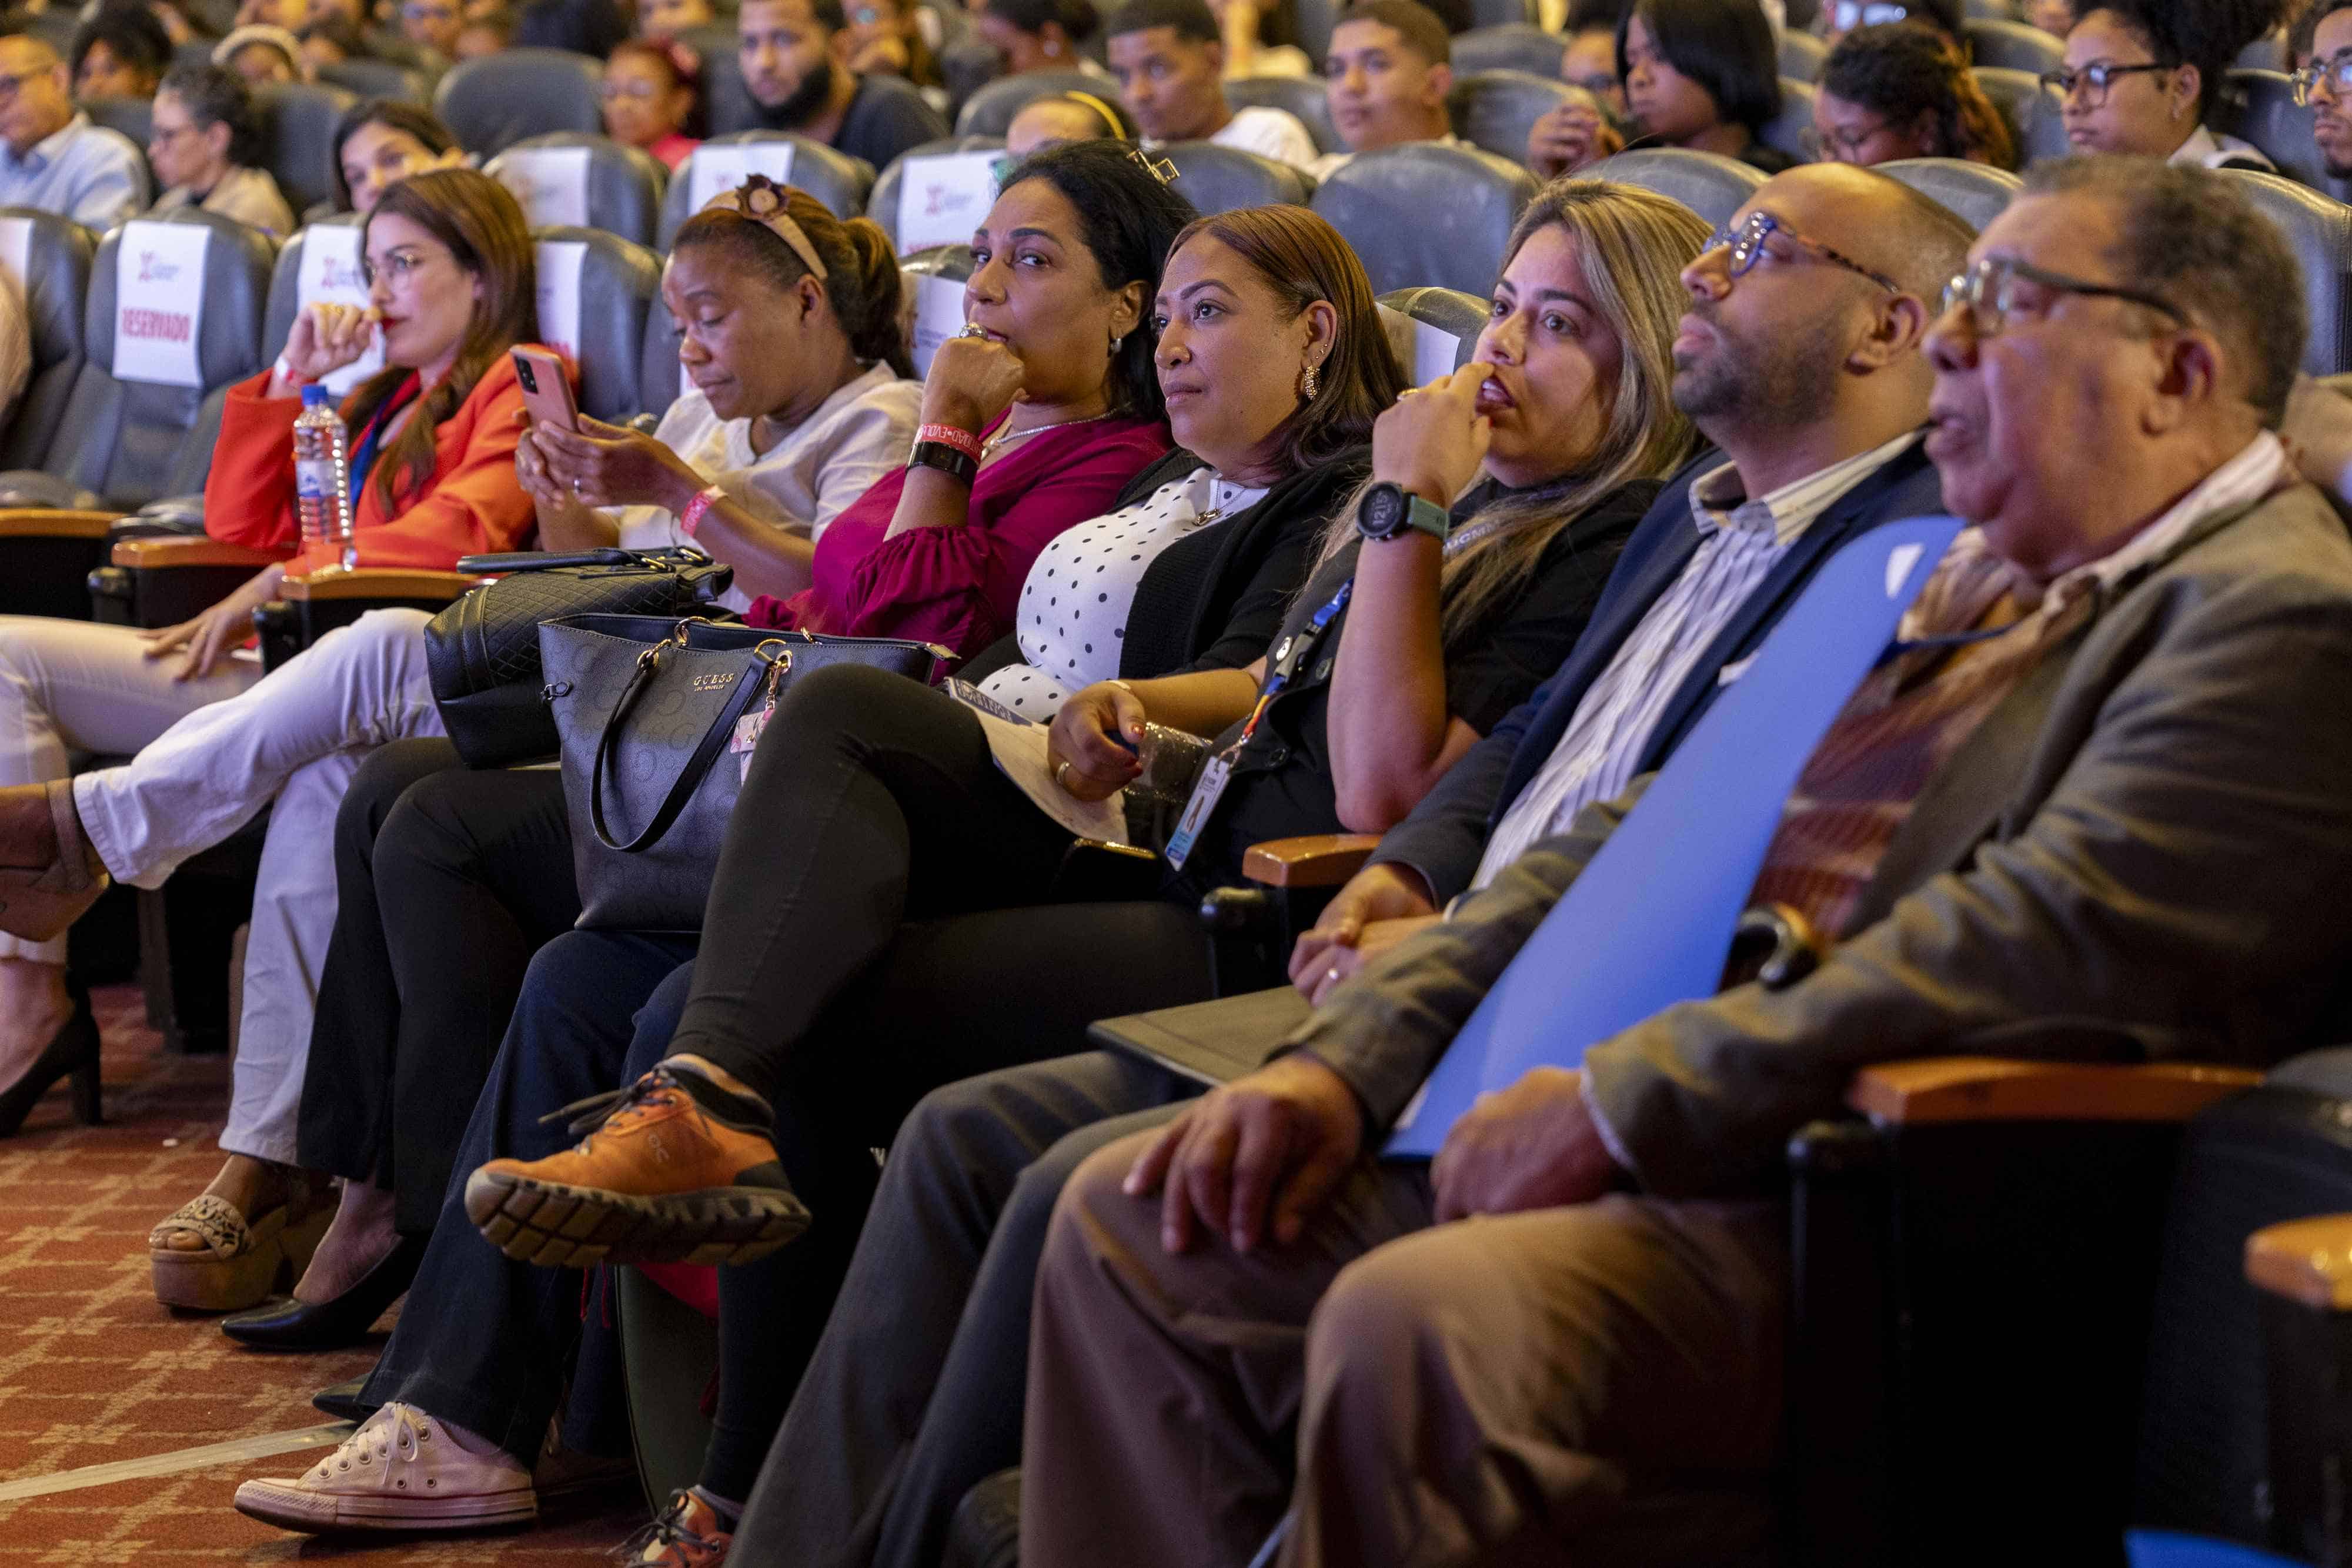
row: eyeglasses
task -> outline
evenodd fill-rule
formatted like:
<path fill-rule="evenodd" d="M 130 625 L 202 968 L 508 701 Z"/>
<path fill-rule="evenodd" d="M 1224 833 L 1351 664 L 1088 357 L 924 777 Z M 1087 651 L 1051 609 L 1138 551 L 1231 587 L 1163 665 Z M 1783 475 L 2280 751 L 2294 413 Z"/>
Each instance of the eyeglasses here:
<path fill-rule="evenodd" d="M 1748 274 L 1761 257 L 1769 256 L 1778 264 L 1793 264 L 1801 255 L 1809 255 L 1862 276 L 1897 296 L 1903 291 L 1894 280 L 1818 242 L 1807 239 L 1765 212 L 1752 213 L 1736 233 L 1728 227 L 1718 228 L 1701 249 L 1701 256 L 1726 246 L 1730 247 L 1729 276 L 1736 279 Z"/>
<path fill-rule="evenodd" d="M 2343 50 L 2326 60 L 2313 59 L 2293 75 L 2294 100 L 2298 107 L 2308 107 L 2314 100 L 2323 81 L 2328 87 L 2331 96 L 2340 99 L 2352 97 L 2352 50 Z"/>
<path fill-rule="evenodd" d="M 2175 68 L 2155 63 L 2120 65 L 2105 62 L 2096 62 L 2077 71 L 2063 68 L 2042 73 L 2038 77 L 2041 83 L 2058 91 L 2062 99 L 2073 99 L 2078 88 L 2082 89 L 2084 108 L 2095 109 L 2104 106 L 2116 78 L 2132 74 L 2166 72 Z"/>
<path fill-rule="evenodd" d="M 656 98 L 661 90 L 657 84 L 641 79 L 604 83 L 601 89 L 603 100 L 609 103 L 624 99 L 649 101 Z"/>
<path fill-rule="evenodd" d="M 1800 131 L 1800 141 L 1810 161 L 1858 162 L 1863 149 L 1873 138 L 1888 129 L 1885 122 L 1859 129 L 1832 129 L 1826 137 L 1814 126 L 1806 126 Z"/>
<path fill-rule="evenodd" d="M 389 253 L 380 264 L 362 256 L 361 265 L 362 277 L 371 286 L 380 275 L 395 287 L 406 282 L 415 273 L 435 259 L 433 256 L 421 251 L 404 248 Z"/>
<path fill-rule="evenodd" d="M 184 135 L 195 134 L 197 127 L 192 124 L 168 128 L 159 125 L 151 126 L 148 143 L 152 147 L 162 147 L 169 145 Z"/>
<path fill-rule="evenodd" d="M 1830 12 L 1832 30 L 1843 33 L 1862 26 L 1891 24 L 1906 20 L 1910 14 L 1907 5 L 1885 0 L 1838 0 Z"/>
<path fill-rule="evenodd" d="M 2021 292 L 2019 282 L 2056 293 L 2115 298 L 2155 310 L 2183 329 L 2190 324 L 2180 309 L 2154 295 L 2138 290 L 2089 282 L 2042 268 L 2012 257 L 1992 256 L 1979 260 L 1948 284 L 1941 298 L 1940 311 L 1947 314 L 1961 304 L 1969 308 L 1974 330 L 1980 338 L 1999 335 L 2011 313 L 2036 318 L 2045 314 L 2053 301 L 2033 299 L 2030 289 Z"/>

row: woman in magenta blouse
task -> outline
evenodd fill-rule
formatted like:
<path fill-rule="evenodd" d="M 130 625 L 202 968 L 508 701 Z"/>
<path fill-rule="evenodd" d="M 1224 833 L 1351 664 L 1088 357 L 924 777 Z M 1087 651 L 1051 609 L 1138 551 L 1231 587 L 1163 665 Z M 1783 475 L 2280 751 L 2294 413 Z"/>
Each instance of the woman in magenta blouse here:
<path fill-rule="evenodd" d="M 746 613 L 751 623 L 837 634 L 882 635 L 938 643 L 966 657 L 1012 631 L 1015 601 L 1031 563 L 1058 532 L 1108 511 L 1124 486 L 1171 445 L 1145 319 L 1170 243 L 1194 214 L 1188 204 L 1114 143 L 1092 141 L 1047 150 L 1015 165 L 973 240 L 975 269 L 965 289 L 966 334 L 940 345 L 926 380 L 919 433 L 908 467 L 881 480 L 834 520 L 814 549 L 809 588 L 787 599 L 760 598 Z"/>

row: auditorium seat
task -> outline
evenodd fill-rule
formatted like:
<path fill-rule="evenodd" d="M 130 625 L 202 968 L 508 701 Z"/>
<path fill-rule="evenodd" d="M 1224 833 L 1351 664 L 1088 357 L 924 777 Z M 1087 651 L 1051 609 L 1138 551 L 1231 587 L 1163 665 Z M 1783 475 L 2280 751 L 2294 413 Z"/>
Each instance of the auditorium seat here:
<path fill-rule="evenodd" d="M 1452 68 L 1457 75 L 1507 69 L 1557 79 L 1566 43 L 1560 36 L 1526 22 L 1513 22 L 1496 26 L 1474 28 L 1453 37 L 1450 47 Z"/>
<path fill-rule="evenodd" d="M 600 229 L 556 225 L 533 231 L 541 277 L 541 340 L 571 351 L 579 371 L 578 406 L 589 417 L 621 424 L 641 411 L 660 413 L 676 396 L 675 377 L 656 385 L 640 387 L 647 312 L 659 289 L 661 260 L 653 251 Z M 576 314 L 551 307 L 558 292 L 553 280 L 568 264 L 570 246 L 581 246 Z"/>
<path fill-rule="evenodd" d="M 1001 151 L 1004 143 L 1000 136 L 950 136 L 923 143 L 912 148 L 884 168 L 875 181 L 866 209 L 866 215 L 877 223 L 890 237 L 895 247 L 898 245 L 900 204 L 906 163 L 908 159 L 988 151 Z"/>
<path fill-rule="evenodd" d="M 2009 0 L 1965 0 L 1964 15 L 1968 19 L 1983 20 L 2016 21 L 2020 19 L 2015 7 Z"/>
<path fill-rule="evenodd" d="M 702 50 L 702 99 L 708 127 L 714 136 L 765 128 L 761 110 L 742 79 L 738 48 L 731 27 L 723 29 L 727 38 L 723 46 Z M 697 34 L 706 29 L 690 29 Z M 723 31 L 715 27 L 707 31 Z"/>
<path fill-rule="evenodd" d="M 2238 68 L 2229 71 L 2222 91 L 2215 96 L 2208 120 L 2215 131 L 2248 141 L 2267 155 L 2284 174 L 2323 190 L 2334 191 L 2313 141 L 2315 110 L 2294 104 L 2293 78 L 2278 71 Z"/>
<path fill-rule="evenodd" d="M 1174 164 L 1178 172 L 1171 187 L 1203 214 L 1255 205 L 1308 204 L 1316 182 L 1299 169 L 1250 152 L 1203 141 L 1187 141 L 1165 145 L 1156 153 Z"/>
<path fill-rule="evenodd" d="M 962 287 L 974 271 L 974 258 L 968 245 L 933 246 L 901 258 L 901 314 L 917 377 L 926 376 L 937 343 L 960 329 L 962 323 Z"/>
<path fill-rule="evenodd" d="M 431 101 L 432 85 L 425 74 L 391 61 L 356 56 L 339 63 L 320 66 L 316 73 L 320 83 L 342 89 L 363 99 L 385 99 L 425 105 Z"/>
<path fill-rule="evenodd" d="M 2021 162 L 2029 165 L 2047 158 L 2063 158 L 2072 153 L 2063 121 L 2063 103 L 2055 89 L 2042 85 L 2033 72 L 1979 66 L 1972 73 L 1986 95 L 2006 117 L 2017 138 Z"/>
<path fill-rule="evenodd" d="M 1448 288 L 1423 286 L 1394 290 L 1379 297 L 1378 306 L 1433 332 L 1413 334 L 1410 343 L 1401 332 L 1392 345 L 1398 349 L 1400 361 L 1412 384 L 1424 384 L 1469 362 L 1491 313 L 1489 297 Z M 1434 333 L 1451 340 L 1451 347 L 1441 355 L 1435 351 L 1445 347 Z"/>
<path fill-rule="evenodd" d="M 2286 235 L 2303 271 L 2310 329 L 2302 368 L 2309 374 L 2322 376 L 2352 370 L 2352 311 L 2347 311 L 2347 270 L 2352 264 L 2352 207 L 2281 176 L 2247 171 L 2227 172 L 2243 183 L 2241 188 Z"/>
<path fill-rule="evenodd" d="M 1764 182 L 1767 176 L 1749 164 L 1718 154 L 1671 148 L 1644 148 L 1621 152 L 1585 170 L 1588 177 L 1618 181 L 1644 188 L 1675 200 L 1696 212 L 1711 225 L 1723 227 Z"/>
<path fill-rule="evenodd" d="M 2037 75 L 2060 68 L 2063 62 L 2063 45 L 2059 39 L 2035 27 L 2021 22 L 1970 18 L 1963 23 L 1963 29 L 1974 66 L 2022 70 Z"/>
<path fill-rule="evenodd" d="M 717 162 L 705 163 L 706 154 L 717 150 L 731 157 L 727 150 L 756 147 L 767 149 L 753 161 L 772 170 L 790 163 L 782 181 L 807 192 L 844 220 L 864 213 L 876 179 L 874 169 L 863 160 L 849 156 L 820 141 L 779 131 L 746 131 L 708 139 L 669 181 L 662 204 L 657 243 L 665 250 L 676 231 L 710 194 L 733 186 L 735 180 L 712 178 L 707 172 Z M 707 172 L 699 178 L 698 165 Z"/>
<path fill-rule="evenodd" d="M 74 107 L 88 114 L 95 124 L 112 130 L 130 139 L 139 150 L 142 165 L 147 168 L 151 200 L 161 193 L 161 186 L 156 183 L 152 167 L 147 162 L 147 150 L 152 138 L 152 99 L 123 97 L 101 97 L 76 100 Z"/>
<path fill-rule="evenodd" d="M 83 322 L 88 358 L 76 381 L 63 420 L 64 435 L 47 458 L 48 470 L 127 510 L 160 497 L 201 491 L 217 430 L 226 387 L 263 369 L 261 326 L 276 244 L 257 231 L 201 209 L 183 208 L 155 218 L 134 220 L 105 235 L 96 253 Z M 158 225 L 199 225 L 211 232 L 205 256 L 201 320 L 195 325 L 199 386 L 188 387 L 118 377 L 116 372 L 118 271 L 126 246 L 135 256 L 142 236 Z"/>
<path fill-rule="evenodd" d="M 2263 34 L 2243 47 L 2232 63 L 2236 68 L 2285 73 L 2290 69 L 2285 40 L 2280 33 L 2274 31 Z"/>
<path fill-rule="evenodd" d="M 1446 103 L 1455 134 L 1485 151 L 1517 163 L 1525 160 L 1531 130 L 1543 114 L 1579 97 L 1579 93 L 1554 76 L 1538 76 L 1522 70 L 1501 69 L 1458 75 Z"/>
<path fill-rule="evenodd" d="M 0 472 L 39 467 L 45 461 L 86 356 L 84 315 L 98 235 L 68 218 L 29 208 L 0 208 L 0 258 L 24 257 L 23 285 L 31 341 L 31 375 L 8 428 L 0 431 Z"/>
<path fill-rule="evenodd" d="M 2023 183 L 2017 175 L 1983 164 L 1956 159 L 1923 158 L 1900 160 L 1878 165 L 1878 172 L 1894 177 L 1953 211 L 1979 233 L 2000 213 L 2021 188 Z"/>
<path fill-rule="evenodd" d="M 636 245 L 651 246 L 657 235 L 663 193 L 668 180 L 667 168 L 648 154 L 599 134 L 556 132 L 518 141 L 485 164 L 484 171 L 514 193 L 532 227 L 574 223 L 606 230 Z"/>
<path fill-rule="evenodd" d="M 467 152 L 486 159 L 521 139 L 558 131 L 602 133 L 602 63 L 588 56 L 544 48 L 510 48 L 455 66 L 442 79 L 434 94 L 434 109 Z"/>
<path fill-rule="evenodd" d="M 1419 142 L 1361 154 L 1337 171 L 1315 191 L 1311 204 L 1355 247 L 1377 292 L 1432 283 L 1477 294 L 1491 287 L 1512 226 L 1536 193 L 1537 183 L 1525 168 L 1480 150 Z"/>
<path fill-rule="evenodd" d="M 1782 110 L 1761 129 L 1757 140 L 1801 162 L 1810 161 L 1809 134 L 1812 128 L 1812 105 L 1815 89 L 1811 83 L 1785 77 L 1780 80 L 1782 100 Z"/>
<path fill-rule="evenodd" d="M 954 129 L 958 134 L 1003 136 L 1017 113 L 1032 101 L 1075 89 L 1108 100 L 1118 98 L 1114 84 L 1077 71 L 1034 71 L 1002 78 L 989 82 L 966 99 L 957 114 Z"/>
<path fill-rule="evenodd" d="M 1811 83 L 1817 82 L 1828 52 L 1827 45 L 1809 34 L 1791 30 L 1782 34 L 1779 47 L 1779 70 L 1781 77 Z"/>
<path fill-rule="evenodd" d="M 270 86 L 255 94 L 261 125 L 264 155 L 261 165 L 274 177 L 290 209 L 298 214 L 319 204 L 331 202 L 336 194 L 334 131 L 343 114 L 359 100 L 352 92 L 340 87 L 293 83 Z"/>
<path fill-rule="evenodd" d="M 1331 119 L 1326 82 L 1316 77 L 1248 77 L 1225 82 L 1226 99 L 1233 108 L 1257 107 L 1278 109 L 1292 114 L 1304 124 L 1318 153 L 1325 154 L 1348 151 Z"/>
<path fill-rule="evenodd" d="M 1318 74 L 1328 53 L 1331 34 L 1340 13 L 1346 8 L 1341 0 L 1293 0 L 1292 14 L 1294 42 L 1308 57 Z"/>
<path fill-rule="evenodd" d="M 1470 0 L 1472 30 L 1487 30 L 1508 26 L 1532 26 L 1538 22 L 1537 8 L 1532 0 Z"/>

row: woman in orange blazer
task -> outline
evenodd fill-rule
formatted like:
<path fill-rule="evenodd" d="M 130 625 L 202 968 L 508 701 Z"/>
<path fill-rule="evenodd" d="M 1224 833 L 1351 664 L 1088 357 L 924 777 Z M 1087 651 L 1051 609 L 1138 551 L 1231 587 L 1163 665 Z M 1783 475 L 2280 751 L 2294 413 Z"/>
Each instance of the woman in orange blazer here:
<path fill-rule="evenodd" d="M 350 364 L 380 340 L 386 366 L 343 402 L 352 438 L 355 539 L 362 564 L 449 568 L 463 554 L 523 548 L 536 524 L 513 467 L 521 402 L 509 350 L 538 334 L 533 248 L 520 206 L 495 181 L 466 170 L 421 173 L 390 188 L 367 217 L 362 246 L 371 282 L 370 308 L 317 305 L 298 319 L 276 369 L 229 390 L 205 494 L 206 532 L 224 541 L 265 548 L 298 545 L 291 434 L 304 386 Z M 90 846 L 82 838 L 68 779 L 70 753 L 138 754 L 188 716 L 246 693 L 262 680 L 257 664 L 228 655 L 248 637 L 253 609 L 276 595 L 283 577 L 335 564 L 338 549 L 320 545 L 268 568 L 194 620 L 158 632 L 52 619 L 0 618 L 0 785 L 46 787 L 0 790 L 16 815 L 43 815 L 42 831 L 77 852 L 41 874 L 0 869 L 8 935 L 0 935 L 0 1136 L 13 1130 L 46 1086 L 71 1073 L 79 1108 L 96 1109 L 97 1034 L 85 1000 L 68 992 L 62 924 L 35 918 L 46 902 L 66 915 L 104 880 L 100 847 L 137 862 L 136 846 Z M 246 1207 L 231 1198 L 223 1216 L 175 1217 L 155 1245 L 189 1261 L 226 1262 Z M 198 751 L 184 760 L 199 782 L 206 760 Z M 276 681 L 255 697 L 282 700 Z"/>

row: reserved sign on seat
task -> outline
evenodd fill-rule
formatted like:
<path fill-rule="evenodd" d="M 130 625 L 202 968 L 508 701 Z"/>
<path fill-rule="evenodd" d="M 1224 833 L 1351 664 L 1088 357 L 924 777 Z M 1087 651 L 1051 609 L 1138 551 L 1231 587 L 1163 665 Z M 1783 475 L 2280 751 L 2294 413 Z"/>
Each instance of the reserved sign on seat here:
<path fill-rule="evenodd" d="M 118 381 L 203 388 L 199 350 L 204 306 L 205 263 L 212 231 L 203 225 L 132 220 L 121 230 L 116 258 L 116 298 L 112 372 Z"/>

